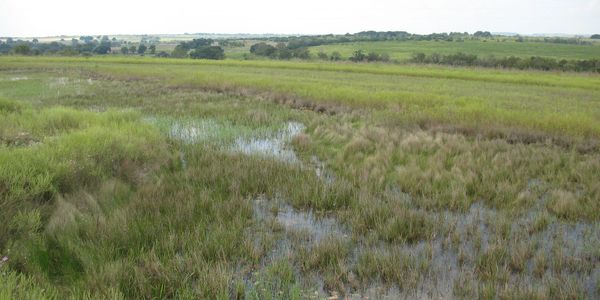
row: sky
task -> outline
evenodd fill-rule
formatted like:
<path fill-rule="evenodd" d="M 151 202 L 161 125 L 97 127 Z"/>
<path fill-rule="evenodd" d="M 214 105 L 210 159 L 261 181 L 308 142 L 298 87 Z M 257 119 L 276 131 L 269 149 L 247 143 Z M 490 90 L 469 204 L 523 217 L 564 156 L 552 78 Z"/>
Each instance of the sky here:
<path fill-rule="evenodd" d="M 294 1 L 274 0 L 214 0 L 210 1 L 196 0 L 107 0 L 97 1 L 75 0 L 0 0 L 0 36 L 31 37 L 66 35 L 211 33 L 263 33 L 296 34 L 352 33 L 367 30 L 390 31 L 401 30 L 413 33 L 453 32 L 473 32 L 479 30 L 495 32 L 512 32 L 524 34 L 543 33 L 585 34 L 600 33 L 600 0 L 410 0 L 298 0 Z"/>

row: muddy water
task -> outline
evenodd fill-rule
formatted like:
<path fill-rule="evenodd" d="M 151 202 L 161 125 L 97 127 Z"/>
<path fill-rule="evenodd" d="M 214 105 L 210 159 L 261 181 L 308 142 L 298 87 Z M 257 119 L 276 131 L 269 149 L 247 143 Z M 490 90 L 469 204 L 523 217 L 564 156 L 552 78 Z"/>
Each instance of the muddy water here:
<path fill-rule="evenodd" d="M 287 232 L 300 232 L 306 235 L 311 243 L 316 243 L 330 236 L 343 237 L 348 237 L 349 233 L 337 220 L 329 216 L 317 216 L 311 211 L 301 211 L 296 209 L 280 200 L 270 200 L 263 196 L 261 196 L 254 200 L 254 209 L 255 217 L 259 220 L 265 220 L 270 217 L 274 217 L 275 221 L 282 225 Z"/>
<path fill-rule="evenodd" d="M 474 203 L 466 213 L 442 212 L 431 212 L 432 219 L 459 237 L 457 246 L 448 245 L 448 236 L 439 236 L 431 240 L 413 244 L 405 244 L 393 246 L 364 246 L 360 242 L 355 245 L 348 266 L 350 270 L 355 268 L 357 254 L 363 251 L 396 251 L 404 253 L 416 261 L 425 259 L 429 269 L 419 280 L 416 287 L 405 290 L 375 282 L 357 291 L 350 288 L 342 292 L 347 298 L 358 299 L 366 297 L 377 299 L 428 299 L 451 298 L 455 284 L 464 276 L 473 276 L 474 261 L 492 245 L 498 243 L 501 238 L 494 223 L 498 218 L 506 218 L 501 212 L 491 209 L 480 203 Z M 339 224 L 335 218 L 319 216 L 310 211 L 299 211 L 288 205 L 281 199 L 268 199 L 259 196 L 253 201 L 255 219 L 264 225 L 267 221 L 276 223 L 283 228 L 283 233 L 261 263 L 262 268 L 279 259 L 291 259 L 298 246 L 309 247 L 330 236 L 350 238 L 350 230 Z M 558 246 L 562 251 L 558 259 L 589 258 L 594 266 L 598 265 L 600 242 L 600 228 L 598 224 L 578 223 L 570 224 L 553 219 L 550 225 L 539 232 L 530 233 L 526 242 L 537 251 L 541 251 L 551 260 L 554 256 L 553 252 Z M 236 136 L 224 147 L 224 151 L 271 158 L 290 163 L 300 163 L 299 159 L 289 145 L 292 138 L 304 130 L 304 125 L 290 121 L 282 130 L 255 136 Z M 191 143 L 195 143 L 219 138 L 222 130 L 217 123 L 209 120 L 183 126 L 176 124 L 171 129 L 170 136 Z M 510 222 L 507 244 L 513 239 L 522 240 L 521 233 L 546 209 L 542 198 L 540 204 L 522 216 L 508 218 Z M 577 271 L 565 275 L 580 282 L 589 298 L 597 296 L 597 288 L 600 270 L 595 268 L 590 271 L 581 272 Z M 540 283 L 533 275 L 532 259 L 528 260 L 526 269 L 520 274 L 510 272 L 509 285 L 533 287 Z M 316 156 L 302 166 L 314 170 L 316 176 L 322 179 L 324 184 L 331 184 L 336 179 Z M 414 199 L 399 188 L 388 187 L 384 192 L 387 198 L 410 205 Z M 315 283 L 318 297 L 329 297 L 331 293 L 324 291 L 322 279 L 317 275 L 305 280 Z M 541 180 L 530 180 L 528 188 L 535 189 L 544 184 Z M 459 263 L 459 250 L 462 256 L 463 263 Z"/>
<path fill-rule="evenodd" d="M 212 120 L 208 119 L 206 120 L 197 121 L 184 124 L 185 123 L 176 122 L 172 125 L 168 133 L 170 137 L 191 144 L 206 141 L 213 139 L 217 139 L 219 136 L 219 130 L 221 126 L 216 122 Z"/>
<path fill-rule="evenodd" d="M 311 158 L 310 165 L 314 170 L 315 171 L 315 175 L 320 179 L 326 184 L 330 185 L 334 183 L 336 179 L 334 173 L 327 169 L 324 162 L 320 161 L 318 157 L 313 155 Z"/>
<path fill-rule="evenodd" d="M 189 144 L 204 143 L 218 143 L 226 151 L 233 153 L 241 153 L 247 155 L 271 158 L 290 163 L 299 163 L 296 153 L 288 146 L 294 136 L 302 132 L 306 126 L 297 122 L 290 122 L 286 123 L 283 129 L 273 132 L 238 135 L 235 134 L 236 129 L 247 131 L 247 128 L 238 128 L 227 126 L 210 119 L 205 119 L 187 122 L 173 122 L 169 129 L 168 134 L 170 137 L 184 142 Z"/>
<path fill-rule="evenodd" d="M 474 203 L 466 213 L 441 212 L 431 212 L 432 219 L 448 231 L 448 235 L 439 236 L 429 241 L 424 241 L 414 244 L 388 245 L 384 244 L 363 248 L 358 244 L 358 251 L 373 251 L 383 253 L 393 251 L 407 255 L 415 261 L 424 260 L 428 265 L 428 271 L 423 274 L 415 288 L 401 290 L 396 286 L 386 287 L 386 285 L 375 283 L 358 291 L 346 291 L 346 295 L 360 294 L 360 297 L 349 297 L 358 299 L 363 297 L 395 299 L 443 299 L 452 298 L 455 285 L 462 279 L 474 276 L 473 269 L 477 258 L 498 243 L 509 244 L 508 250 L 513 251 L 516 241 L 527 243 L 533 254 L 540 253 L 548 259 L 548 268 L 541 279 L 535 278 L 533 256 L 527 260 L 525 268 L 521 273 L 508 271 L 508 285 L 535 290 L 544 282 L 553 278 L 560 280 L 570 280 L 582 286 L 585 298 L 596 299 L 598 295 L 598 283 L 600 279 L 600 239 L 600 223 L 569 223 L 553 219 L 547 227 L 537 232 L 530 232 L 531 223 L 539 216 L 539 212 L 517 216 L 507 216 L 502 212 L 487 207 L 481 203 Z M 502 226 L 494 222 L 503 218 L 509 222 L 506 240 L 499 231 Z M 557 270 L 552 269 L 552 265 L 556 260 L 568 263 Z M 454 233 L 458 236 L 458 245 L 454 246 L 450 238 Z M 398 192 L 397 198 L 410 201 L 404 193 Z M 570 269 L 570 263 L 574 263 L 578 269 Z"/>
<path fill-rule="evenodd" d="M 233 152 L 239 152 L 248 155 L 255 155 L 274 158 L 286 162 L 294 163 L 299 162 L 295 152 L 287 146 L 294 136 L 302 132 L 305 128 L 303 124 L 295 122 L 288 122 L 285 128 L 276 132 L 271 136 L 264 138 L 251 138 L 237 137 L 230 149 Z"/>
<path fill-rule="evenodd" d="M 330 237 L 343 238 L 349 238 L 350 234 L 346 228 L 337 222 L 337 220 L 329 216 L 322 216 L 314 214 L 312 211 L 305 211 L 297 210 L 292 207 L 279 198 L 270 199 L 264 196 L 260 196 L 253 200 L 254 215 L 255 219 L 259 222 L 259 226 L 265 226 L 269 222 L 274 222 L 283 228 L 283 232 L 269 253 L 263 257 L 259 267 L 258 273 L 270 264 L 281 259 L 292 259 L 299 247 L 311 247 Z M 323 279 L 320 274 L 306 274 L 297 279 L 307 288 L 311 295 L 319 299 L 327 298 L 331 295 L 325 291 Z M 253 281 L 252 274 L 246 281 L 250 289 Z"/>

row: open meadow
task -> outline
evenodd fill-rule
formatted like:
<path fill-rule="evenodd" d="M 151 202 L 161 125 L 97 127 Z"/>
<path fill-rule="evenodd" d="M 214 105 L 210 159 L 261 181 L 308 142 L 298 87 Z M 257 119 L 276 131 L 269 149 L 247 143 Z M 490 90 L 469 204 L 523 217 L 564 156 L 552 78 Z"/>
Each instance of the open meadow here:
<path fill-rule="evenodd" d="M 0 299 L 126 299 L 203 298 L 216 299 L 428 298 L 489 299 L 591 299 L 600 297 L 600 74 L 401 64 L 257 60 L 198 60 L 126 56 L 60 57 L 0 56 Z M 435 49 L 436 42 L 377 42 L 320 46 L 316 50 L 351 52 L 357 47 L 384 49 L 394 58 L 408 58 L 413 48 Z M 541 54 L 535 43 L 511 43 L 511 55 L 544 55 L 567 59 L 597 58 L 598 45 L 572 52 L 571 45 L 554 45 Z M 509 52 L 492 41 L 465 41 L 457 51 L 502 55 Z"/>

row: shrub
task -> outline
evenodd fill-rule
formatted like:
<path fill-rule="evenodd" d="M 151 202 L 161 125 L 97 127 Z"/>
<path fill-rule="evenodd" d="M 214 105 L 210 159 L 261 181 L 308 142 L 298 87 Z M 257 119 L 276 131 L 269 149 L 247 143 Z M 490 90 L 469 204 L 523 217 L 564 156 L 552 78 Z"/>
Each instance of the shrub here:
<path fill-rule="evenodd" d="M 351 61 L 358 62 L 364 61 L 366 59 L 366 55 L 364 54 L 363 50 L 356 50 L 350 58 L 349 58 Z"/>
<path fill-rule="evenodd" d="M 165 58 L 170 56 L 169 55 L 168 53 L 164 51 L 160 51 L 160 52 L 156 54 L 156 58 L 157 57 Z"/>
<path fill-rule="evenodd" d="M 250 48 L 250 52 L 256 55 L 263 56 L 272 56 L 278 50 L 273 46 L 263 42 L 252 45 Z"/>
<path fill-rule="evenodd" d="M 15 54 L 22 55 L 29 55 L 31 51 L 29 45 L 25 44 L 20 44 L 20 45 L 15 46 L 13 50 Z"/>
<path fill-rule="evenodd" d="M 342 59 L 341 54 L 339 52 L 335 51 L 331 53 L 330 60 L 333 61 L 338 61 Z"/>
<path fill-rule="evenodd" d="M 217 46 L 204 46 L 192 51 L 189 55 L 193 59 L 205 59 L 220 60 L 225 58 L 224 50 L 221 47 Z"/>

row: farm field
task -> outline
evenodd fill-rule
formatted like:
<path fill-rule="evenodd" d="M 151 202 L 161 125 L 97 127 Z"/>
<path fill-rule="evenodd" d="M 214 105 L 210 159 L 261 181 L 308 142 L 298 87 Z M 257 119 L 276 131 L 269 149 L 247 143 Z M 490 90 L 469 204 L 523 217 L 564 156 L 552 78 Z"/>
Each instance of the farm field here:
<path fill-rule="evenodd" d="M 483 57 L 492 55 L 498 57 L 506 57 L 511 56 L 524 57 L 537 56 L 548 57 L 558 59 L 596 59 L 600 58 L 600 43 L 593 43 L 592 45 L 558 44 L 539 42 L 517 42 L 513 39 L 508 39 L 501 37 L 497 39 L 481 40 L 466 40 L 461 42 L 455 41 L 387 41 L 359 42 L 335 44 L 312 47 L 309 49 L 316 53 L 320 51 L 331 53 L 337 50 L 344 57 L 349 57 L 356 51 L 360 49 L 369 52 L 384 53 L 389 55 L 391 59 L 402 61 L 410 59 L 414 53 L 436 54 L 455 54 L 459 52 L 470 54 L 474 54 Z"/>
<path fill-rule="evenodd" d="M 0 218 L 5 226 L 0 227 L 0 298 L 182 298 L 257 299 L 354 298 L 467 298 L 573 299 L 600 298 L 600 74 L 548 72 L 430 66 L 229 59 L 221 61 L 127 57 L 95 57 L 85 58 L 0 56 Z M 401 44 L 424 49 L 421 44 L 376 42 L 369 45 L 400 59 L 408 56 Z M 592 51 L 554 48 L 548 56 L 574 58 L 599 57 Z M 515 42 L 513 55 L 545 55 L 528 42 L 520 49 Z M 463 44 L 479 53 L 502 55 L 505 50 L 481 45 Z M 353 51 L 357 44 L 322 46 L 325 51 Z"/>

